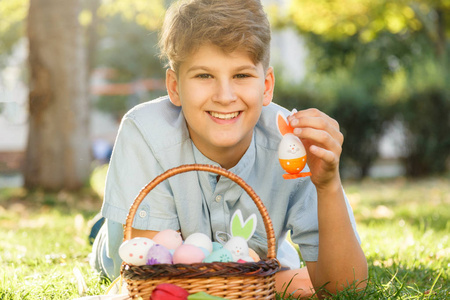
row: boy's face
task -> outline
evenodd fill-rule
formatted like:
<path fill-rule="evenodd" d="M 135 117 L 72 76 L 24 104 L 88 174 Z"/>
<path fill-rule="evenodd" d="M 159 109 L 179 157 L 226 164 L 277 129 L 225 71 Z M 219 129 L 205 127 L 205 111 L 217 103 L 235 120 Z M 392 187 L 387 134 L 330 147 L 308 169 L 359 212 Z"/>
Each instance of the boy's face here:
<path fill-rule="evenodd" d="M 171 101 L 177 106 L 181 106 L 185 117 L 191 138 L 198 149 L 206 156 L 227 168 L 234 166 L 246 151 L 251 142 L 254 127 L 259 119 L 262 107 L 269 104 L 272 100 L 274 81 L 273 69 L 270 68 L 265 72 L 261 63 L 255 65 L 246 52 L 237 51 L 232 53 L 225 53 L 213 45 L 204 45 L 192 54 L 180 65 L 178 74 L 171 70 L 167 70 L 166 84 Z"/>

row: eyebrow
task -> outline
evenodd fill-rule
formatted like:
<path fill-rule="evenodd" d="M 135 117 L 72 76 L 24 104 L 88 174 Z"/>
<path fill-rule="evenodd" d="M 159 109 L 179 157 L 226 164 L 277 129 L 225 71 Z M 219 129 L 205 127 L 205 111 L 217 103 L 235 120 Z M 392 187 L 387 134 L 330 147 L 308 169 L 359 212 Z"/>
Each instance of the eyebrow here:
<path fill-rule="evenodd" d="M 187 73 L 193 72 L 201 70 L 201 71 L 205 71 L 209 72 L 213 70 L 212 69 L 208 67 L 200 65 L 196 66 L 193 66 L 189 68 L 186 72 Z M 253 65 L 242 65 L 244 66 L 240 66 L 233 70 L 233 72 L 240 72 L 244 70 L 249 70 L 256 71 L 257 69 L 257 67 Z"/>

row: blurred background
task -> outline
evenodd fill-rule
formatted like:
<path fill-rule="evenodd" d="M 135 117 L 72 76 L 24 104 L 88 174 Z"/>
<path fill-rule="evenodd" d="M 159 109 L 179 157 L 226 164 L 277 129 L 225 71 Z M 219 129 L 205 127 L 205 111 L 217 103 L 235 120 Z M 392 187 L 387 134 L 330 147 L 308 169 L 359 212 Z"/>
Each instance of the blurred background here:
<path fill-rule="evenodd" d="M 345 0 L 314 1 L 304 0 L 264 0 L 263 4 L 271 21 L 273 32 L 271 48 L 272 61 L 276 74 L 276 89 L 274 101 L 290 109 L 319 108 L 337 120 L 345 136 L 341 167 L 343 177 L 349 179 L 440 176 L 448 178 L 450 163 L 450 63 L 449 55 L 450 19 L 450 0 L 399 0 L 395 1 Z M 30 190 L 38 188 L 51 191 L 76 190 L 86 185 L 94 167 L 108 162 L 121 117 L 129 109 L 137 104 L 165 94 L 164 77 L 164 63 L 159 59 L 157 46 L 158 32 L 166 9 L 171 0 L 0 0 L 0 187 L 24 187 Z"/>

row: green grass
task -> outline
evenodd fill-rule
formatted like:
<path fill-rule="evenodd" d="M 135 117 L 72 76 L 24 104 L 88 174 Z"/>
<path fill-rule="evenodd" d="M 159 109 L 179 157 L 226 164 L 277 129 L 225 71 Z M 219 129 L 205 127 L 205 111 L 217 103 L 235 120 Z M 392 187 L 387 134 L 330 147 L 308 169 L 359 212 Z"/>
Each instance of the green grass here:
<path fill-rule="evenodd" d="M 343 183 L 353 207 L 363 247 L 369 263 L 369 283 L 365 291 L 358 293 L 352 287 L 332 299 L 441 299 L 450 298 L 449 270 L 450 264 L 450 181 L 447 177 L 415 181 L 399 179 L 386 181 L 376 180 Z M 40 192 L 28 193 L 22 189 L 4 189 L 0 191 L 0 299 L 71 299 L 79 297 L 79 284 L 74 273 L 80 271 L 87 286 L 80 291 L 86 295 L 96 295 L 104 293 L 109 283 L 100 280 L 97 274 L 90 268 L 87 257 L 90 251 L 88 240 L 89 226 L 88 222 L 100 209 L 104 169 L 98 169 L 91 183 L 97 193 L 87 189 L 76 194 L 61 193 L 55 194 L 45 194 Z"/>

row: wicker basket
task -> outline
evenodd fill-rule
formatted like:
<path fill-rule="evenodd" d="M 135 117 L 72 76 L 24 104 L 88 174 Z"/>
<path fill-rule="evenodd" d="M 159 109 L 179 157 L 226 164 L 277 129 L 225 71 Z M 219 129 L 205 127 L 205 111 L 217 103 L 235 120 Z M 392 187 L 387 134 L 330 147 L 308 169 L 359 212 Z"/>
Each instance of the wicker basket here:
<path fill-rule="evenodd" d="M 193 171 L 206 171 L 227 177 L 242 187 L 255 203 L 263 219 L 267 236 L 268 250 L 267 258 L 256 262 L 239 263 L 235 262 L 221 262 L 186 264 L 163 264 L 139 266 L 128 265 L 124 263 L 121 270 L 122 276 L 127 284 L 130 297 L 148 299 L 156 285 L 163 283 L 172 283 L 185 289 L 190 293 L 195 293 L 203 291 L 209 294 L 229 299 L 275 299 L 275 274 L 280 268 L 280 264 L 276 258 L 275 239 L 272 223 L 266 209 L 261 200 L 247 183 L 236 175 L 222 168 L 208 165 L 192 164 L 194 165 L 183 165 L 169 170 L 158 176 L 143 188 L 132 204 L 126 221 L 124 233 L 124 241 L 131 239 L 131 228 L 134 217 L 139 206 L 148 193 L 161 182 L 177 174 Z"/>

